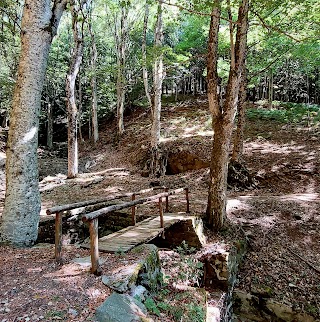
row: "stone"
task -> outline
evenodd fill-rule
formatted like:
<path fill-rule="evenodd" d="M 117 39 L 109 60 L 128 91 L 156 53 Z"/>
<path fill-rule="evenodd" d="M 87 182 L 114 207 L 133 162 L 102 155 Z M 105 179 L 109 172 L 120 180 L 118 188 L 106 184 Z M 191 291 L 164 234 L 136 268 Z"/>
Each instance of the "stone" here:
<path fill-rule="evenodd" d="M 293 311 L 291 307 L 287 305 L 273 301 L 274 300 L 268 300 L 266 303 L 266 307 L 275 315 L 279 318 L 283 319 L 285 321 L 293 321 Z"/>
<path fill-rule="evenodd" d="M 206 238 L 203 231 L 203 223 L 202 219 L 198 217 L 193 218 L 181 220 L 181 221 L 174 224 L 170 227 L 165 230 L 164 234 L 164 238 L 160 236 L 154 239 L 152 242 L 161 248 L 169 248 L 176 247 L 180 246 L 182 242 L 185 242 L 189 247 L 193 247 L 197 249 L 201 249 L 206 242 Z"/>
<path fill-rule="evenodd" d="M 176 151 L 175 153 L 171 152 L 168 157 L 166 174 L 172 175 L 182 173 L 191 170 L 196 170 L 209 167 L 210 164 L 209 161 L 203 160 L 201 158 L 194 154 L 188 151 Z"/>
<path fill-rule="evenodd" d="M 141 268 L 140 263 L 135 263 L 133 264 L 128 266 L 124 268 L 120 267 L 117 271 L 113 271 L 111 275 L 106 275 L 102 276 L 102 283 L 109 287 L 110 288 L 118 292 L 123 293 L 128 291 L 135 286 L 137 281 L 139 272 Z"/>
<path fill-rule="evenodd" d="M 39 243 L 35 244 L 32 248 L 42 249 L 49 248 L 53 248 L 54 244 L 46 243 Z"/>
<path fill-rule="evenodd" d="M 143 286 L 141 285 L 137 285 L 139 286 L 134 287 L 130 293 L 130 294 L 132 297 L 137 299 L 141 301 L 142 302 L 144 302 L 148 293 L 147 289 Z"/>
<path fill-rule="evenodd" d="M 252 321 L 262 322 L 266 321 L 264 316 L 261 313 L 257 307 L 258 307 L 260 303 L 258 297 L 252 295 L 240 290 L 236 290 L 233 295 L 233 309 L 235 314 Z"/>
<path fill-rule="evenodd" d="M 89 256 L 87 257 L 77 257 L 72 260 L 75 263 L 81 265 L 79 266 L 87 267 L 91 267 L 91 257 Z M 99 263 L 100 265 L 104 263 L 107 260 L 104 258 L 100 257 L 99 259 Z"/>
<path fill-rule="evenodd" d="M 245 241 L 240 241 L 235 244 L 226 247 L 226 245 L 212 244 L 207 245 L 205 251 L 199 259 L 204 265 L 205 273 L 206 271 L 204 283 L 206 287 L 213 288 L 217 288 L 221 290 L 226 292 L 230 289 L 232 289 L 236 282 L 236 278 L 239 266 L 241 262 L 246 251 L 247 246 Z"/>
<path fill-rule="evenodd" d="M 114 290 L 118 292 L 123 293 L 127 292 L 136 287 L 136 285 L 141 284 L 150 290 L 154 290 L 158 288 L 163 282 L 158 250 L 156 246 L 151 244 L 139 246 L 130 252 L 137 253 L 143 253 L 147 251 L 147 253 L 144 258 L 138 259 L 134 264 L 128 265 L 124 267 L 122 266 L 115 270 L 109 275 L 102 276 L 102 281 L 105 285 Z"/>
<path fill-rule="evenodd" d="M 70 308 L 69 307 L 68 314 L 69 314 L 73 316 L 77 316 L 78 315 L 78 311 L 74 309 Z"/>
<path fill-rule="evenodd" d="M 148 321 L 153 321 L 147 318 L 147 310 L 145 306 L 140 302 L 129 295 L 125 294 L 112 293 L 106 300 L 103 304 L 98 307 L 95 314 L 95 319 L 99 322 L 132 322 L 139 321 L 143 322 Z"/>

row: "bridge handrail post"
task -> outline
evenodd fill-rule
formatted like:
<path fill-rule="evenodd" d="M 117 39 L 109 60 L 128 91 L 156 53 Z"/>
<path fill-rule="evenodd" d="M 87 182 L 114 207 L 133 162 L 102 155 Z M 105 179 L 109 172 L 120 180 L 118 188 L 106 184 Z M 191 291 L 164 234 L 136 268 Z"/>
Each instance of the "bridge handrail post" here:
<path fill-rule="evenodd" d="M 98 239 L 98 218 L 96 218 L 89 221 L 90 242 L 90 246 L 91 264 L 91 272 L 97 276 L 101 275 L 102 270 L 101 269 L 99 262 L 99 258 Z"/>
<path fill-rule="evenodd" d="M 62 258 L 61 254 L 62 246 L 62 212 L 56 212 L 55 217 L 55 258 L 56 262 L 60 263 Z"/>
<path fill-rule="evenodd" d="M 164 197 L 166 198 L 166 205 L 165 210 L 167 214 L 169 211 L 169 196 Z M 170 190 L 167 188 L 165 188 L 165 192 L 168 192 Z"/>
<path fill-rule="evenodd" d="M 135 226 L 136 224 L 136 205 L 134 205 L 131 207 L 132 213 L 132 226 Z M 135 193 L 133 193 L 131 199 L 133 201 L 134 201 L 136 196 Z"/>
<path fill-rule="evenodd" d="M 162 201 L 162 197 L 160 197 L 159 200 L 159 206 L 160 222 L 160 227 L 163 228 L 164 228 L 164 224 L 163 211 Z"/>
<path fill-rule="evenodd" d="M 189 192 L 189 188 L 187 187 L 185 188 L 186 200 L 187 206 L 186 213 L 190 213 L 190 207 Z"/>

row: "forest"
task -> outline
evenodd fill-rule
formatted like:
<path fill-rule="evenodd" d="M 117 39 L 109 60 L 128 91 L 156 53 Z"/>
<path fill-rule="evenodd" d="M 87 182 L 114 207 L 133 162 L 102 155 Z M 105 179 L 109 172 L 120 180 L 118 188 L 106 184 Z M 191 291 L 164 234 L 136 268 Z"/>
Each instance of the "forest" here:
<path fill-rule="evenodd" d="M 319 173 L 320 97 L 320 3 L 316 0 L 205 0 L 0 0 L 0 250 L 1 266 L 0 321 L 270 321 L 320 321 L 320 177 Z"/>

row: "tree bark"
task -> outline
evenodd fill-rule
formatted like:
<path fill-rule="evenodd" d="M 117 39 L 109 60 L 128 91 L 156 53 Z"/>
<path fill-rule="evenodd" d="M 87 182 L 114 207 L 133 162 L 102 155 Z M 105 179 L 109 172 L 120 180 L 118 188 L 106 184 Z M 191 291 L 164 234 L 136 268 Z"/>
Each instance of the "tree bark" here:
<path fill-rule="evenodd" d="M 153 109 L 152 102 L 149 90 L 148 77 L 147 63 L 146 40 L 148 23 L 149 13 L 149 9 L 148 0 L 146 2 L 145 8 L 144 23 L 143 29 L 142 48 L 142 65 L 143 79 L 146 97 L 151 110 L 151 116 L 153 116 Z"/>
<path fill-rule="evenodd" d="M 235 136 L 234 144 L 233 149 L 232 156 L 231 160 L 235 162 L 240 162 L 242 158 L 243 152 L 244 135 L 245 117 L 246 106 L 247 96 L 247 72 L 245 68 L 244 68 L 241 79 L 240 87 L 239 92 L 239 98 L 237 110 L 238 117 L 237 128 Z"/>
<path fill-rule="evenodd" d="M 245 62 L 248 22 L 248 18 L 249 0 L 242 0 L 238 13 L 238 21 L 234 53 L 235 61 L 234 66 L 230 65 L 229 77 L 226 92 L 226 98 L 221 109 L 216 114 L 216 109 L 212 109 L 213 119 L 213 125 L 214 135 L 210 169 L 210 176 L 208 202 L 206 215 L 209 226 L 215 231 L 221 230 L 226 216 L 226 204 L 227 178 L 229 158 L 229 151 L 239 91 L 239 85 Z M 218 99 L 215 97 L 213 108 L 218 106 Z M 218 33 L 214 32 L 213 40 L 217 40 Z M 211 20 L 216 20 L 219 15 L 214 15 Z M 218 25 L 218 21 L 211 25 L 214 27 Z M 214 52 L 217 46 L 213 48 Z"/>
<path fill-rule="evenodd" d="M 268 108 L 271 109 L 272 109 L 273 99 L 273 72 L 271 68 L 269 76 L 269 82 L 268 99 Z"/>
<path fill-rule="evenodd" d="M 214 5 L 212 12 L 210 24 L 208 45 L 207 68 L 207 91 L 209 107 L 212 117 L 216 117 L 220 111 L 220 103 L 218 91 L 218 87 L 219 85 L 217 69 L 218 55 L 218 38 L 220 18 L 221 11 L 220 4 L 220 0 L 215 0 Z"/>
<path fill-rule="evenodd" d="M 78 74 L 82 59 L 83 49 L 83 34 L 84 16 L 82 20 L 83 21 L 79 21 L 79 13 L 83 14 L 82 8 L 84 1 L 78 2 L 76 5 L 77 0 L 72 2 L 71 8 L 72 18 L 72 26 L 74 42 L 74 47 L 72 53 L 71 61 L 68 73 L 66 79 L 67 104 L 68 118 L 68 178 L 74 178 L 78 173 L 78 150 L 77 127 L 77 122 L 78 112 L 76 104 L 75 93 L 75 86 L 76 78 Z"/>
<path fill-rule="evenodd" d="M 122 135 L 124 131 L 124 116 L 125 94 L 126 78 L 125 74 L 126 54 L 126 47 L 127 33 L 128 25 L 127 27 L 128 10 L 125 5 L 121 8 L 120 29 L 118 31 L 116 26 L 115 34 L 117 51 L 117 69 L 118 67 L 117 74 L 117 108 L 118 138 Z"/>
<path fill-rule="evenodd" d="M 153 175 L 159 176 L 163 174 L 163 167 L 160 163 L 162 162 L 162 156 L 159 150 L 160 137 L 161 123 L 160 119 L 161 115 L 161 102 L 162 94 L 163 72 L 163 55 L 162 51 L 163 35 L 163 23 L 162 18 L 163 4 L 161 0 L 158 0 L 158 5 L 156 26 L 155 31 L 155 39 L 154 52 L 157 53 L 155 59 L 153 67 L 153 86 L 154 90 L 153 97 L 153 115 L 151 133 L 151 159 L 150 173 L 153 177 Z"/>
<path fill-rule="evenodd" d="M 47 111 L 47 147 L 50 149 L 52 149 L 53 145 L 53 107 L 51 103 L 50 98 L 49 92 L 48 91 L 46 99 Z"/>
<path fill-rule="evenodd" d="M 55 1 L 51 9 L 51 0 L 25 0 L 22 22 L 21 43 L 21 52 L 19 62 L 17 81 L 15 87 L 10 122 L 10 126 L 7 147 L 6 174 L 6 194 L 4 208 L 2 216 L 1 240 L 17 246 L 30 246 L 36 241 L 38 233 L 39 214 L 41 207 L 38 183 L 38 161 L 37 156 L 39 117 L 41 102 L 41 97 L 50 46 L 57 29 L 61 16 L 65 8 L 66 1 Z"/>
<path fill-rule="evenodd" d="M 89 30 L 91 38 L 91 45 L 92 49 L 91 56 L 91 67 L 92 73 L 91 80 L 92 102 L 91 110 L 92 120 L 92 124 L 93 140 L 95 144 L 98 140 L 99 138 L 98 125 L 98 117 L 97 112 L 98 108 L 97 101 L 97 82 L 96 78 L 97 58 L 97 50 L 96 46 L 95 37 L 92 28 L 92 24 L 90 20 L 89 29 Z"/>

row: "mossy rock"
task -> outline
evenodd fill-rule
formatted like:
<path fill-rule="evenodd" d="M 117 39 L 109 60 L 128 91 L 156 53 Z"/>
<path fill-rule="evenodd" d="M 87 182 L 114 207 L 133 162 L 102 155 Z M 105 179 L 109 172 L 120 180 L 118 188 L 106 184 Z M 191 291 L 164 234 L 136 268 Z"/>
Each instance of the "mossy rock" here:
<path fill-rule="evenodd" d="M 142 258 L 138 258 L 135 262 L 130 265 L 123 266 L 119 267 L 116 271 L 113 271 L 111 275 L 106 275 L 102 276 L 102 282 L 109 287 L 117 292 L 124 293 L 129 291 L 139 284 L 143 285 L 150 290 L 154 290 L 158 288 L 163 282 L 159 256 L 157 247 L 151 244 L 147 245 L 142 245 L 138 247 L 131 251 L 131 253 L 136 255 L 140 253 Z M 124 256 L 130 256 L 130 252 L 129 254 Z"/>

